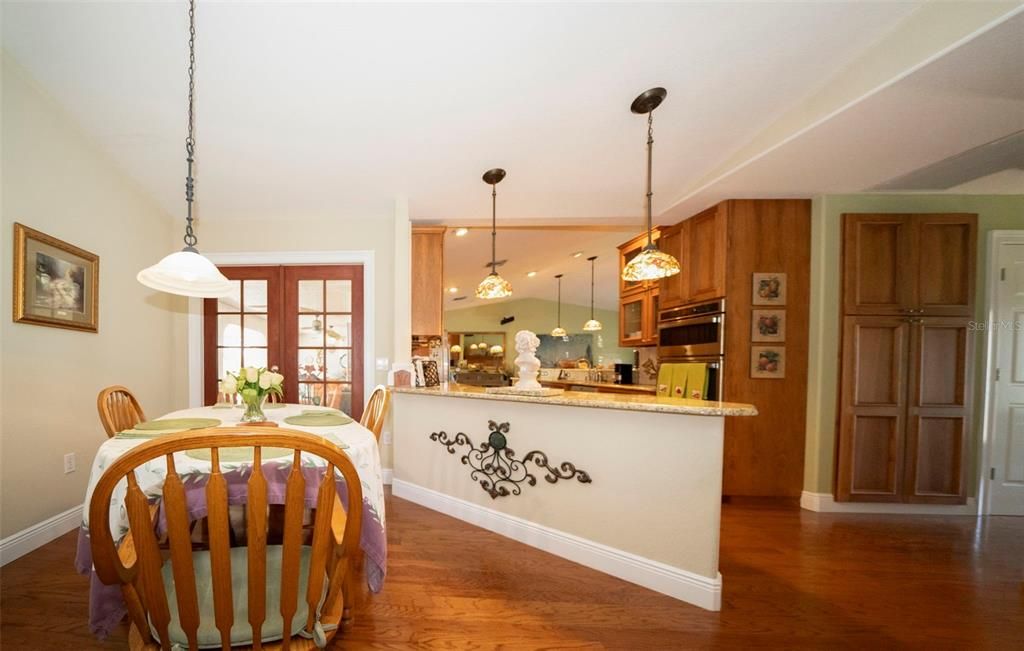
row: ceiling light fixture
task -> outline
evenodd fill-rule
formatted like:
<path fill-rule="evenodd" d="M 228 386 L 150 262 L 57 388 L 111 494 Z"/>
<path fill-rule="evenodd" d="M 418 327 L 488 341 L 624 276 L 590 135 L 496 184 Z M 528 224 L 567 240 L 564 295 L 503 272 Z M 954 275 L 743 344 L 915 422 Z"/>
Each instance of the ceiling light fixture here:
<path fill-rule="evenodd" d="M 538 274 L 537 273 L 536 271 L 531 271 L 526 274 L 528 278 L 529 277 L 534 277 Z"/>
<path fill-rule="evenodd" d="M 665 88 L 658 87 L 647 90 L 636 98 L 631 105 L 631 111 L 635 114 L 647 114 L 648 118 L 646 193 L 646 211 L 647 245 L 623 268 L 621 278 L 627 281 L 637 281 L 654 280 L 674 275 L 680 272 L 679 262 L 671 255 L 661 251 L 653 244 L 652 228 L 652 180 L 653 122 L 653 111 L 660 105 L 667 95 Z"/>
<path fill-rule="evenodd" d="M 594 318 L 594 262 L 598 256 L 592 256 L 587 259 L 591 262 L 591 289 L 590 312 L 590 318 L 583 326 L 583 331 L 598 331 L 602 330 L 602 324 Z"/>
<path fill-rule="evenodd" d="M 455 236 L 460 237 L 467 235 L 468 231 L 468 229 L 464 227 L 460 227 L 455 230 L 454 233 Z"/>
<path fill-rule="evenodd" d="M 567 337 L 567 331 L 560 326 L 560 307 L 561 285 L 561 279 L 564 274 L 559 274 L 555 276 L 558 282 L 558 292 L 557 315 L 556 327 L 550 333 L 552 337 Z"/>
<path fill-rule="evenodd" d="M 187 170 L 185 193 L 187 208 L 184 248 L 165 257 L 156 264 L 137 273 L 137 280 L 147 287 L 172 294 L 202 298 L 215 298 L 225 296 L 231 292 L 232 284 L 210 260 L 200 254 L 196 247 L 197 238 L 193 230 L 192 206 L 194 199 L 194 178 L 192 173 L 195 155 L 194 122 L 195 30 L 195 0 L 189 0 L 189 41 L 187 137 L 185 143 Z"/>
<path fill-rule="evenodd" d="M 479 285 L 476 290 L 476 297 L 483 299 L 493 299 L 511 296 L 512 290 L 510 283 L 497 273 L 496 246 L 496 184 L 503 180 L 506 174 L 505 169 L 495 168 L 484 173 L 483 178 L 484 182 L 492 186 L 492 249 L 491 272 Z"/>
<path fill-rule="evenodd" d="M 582 256 L 583 255 L 583 251 L 576 251 L 578 252 L 574 252 L 572 255 L 573 258 L 578 258 Z"/>
<path fill-rule="evenodd" d="M 456 287 L 449 287 L 448 290 L 449 293 L 454 294 L 458 292 L 458 288 Z"/>

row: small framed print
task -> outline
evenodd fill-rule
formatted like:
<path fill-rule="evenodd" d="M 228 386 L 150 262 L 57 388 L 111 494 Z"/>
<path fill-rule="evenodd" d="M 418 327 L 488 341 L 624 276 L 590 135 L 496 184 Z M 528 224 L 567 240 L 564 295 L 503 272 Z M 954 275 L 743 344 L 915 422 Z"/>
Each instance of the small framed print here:
<path fill-rule="evenodd" d="M 781 346 L 761 345 L 763 346 L 753 345 L 751 349 L 751 366 L 750 377 L 756 379 L 781 379 L 785 377 L 785 348 Z"/>
<path fill-rule="evenodd" d="M 752 300 L 752 305 L 771 305 L 782 306 L 786 304 L 787 285 L 785 273 L 753 273 Z"/>
<path fill-rule="evenodd" d="M 34 229 L 14 223 L 14 294 L 13 316 L 14 322 L 98 332 L 99 259 L 97 255 Z"/>
<path fill-rule="evenodd" d="M 785 342 L 786 318 L 786 311 L 782 309 L 753 309 L 751 316 L 751 342 Z"/>

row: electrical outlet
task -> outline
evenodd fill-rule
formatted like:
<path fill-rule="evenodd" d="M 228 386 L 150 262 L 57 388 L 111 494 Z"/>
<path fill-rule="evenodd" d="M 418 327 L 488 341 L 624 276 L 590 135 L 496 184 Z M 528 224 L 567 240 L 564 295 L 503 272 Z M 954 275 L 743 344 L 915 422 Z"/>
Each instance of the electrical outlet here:
<path fill-rule="evenodd" d="M 386 445 L 392 445 L 392 433 L 389 431 L 382 431 L 382 443 Z"/>
<path fill-rule="evenodd" d="M 64 473 L 68 474 L 76 471 L 76 456 L 73 452 L 64 455 Z"/>

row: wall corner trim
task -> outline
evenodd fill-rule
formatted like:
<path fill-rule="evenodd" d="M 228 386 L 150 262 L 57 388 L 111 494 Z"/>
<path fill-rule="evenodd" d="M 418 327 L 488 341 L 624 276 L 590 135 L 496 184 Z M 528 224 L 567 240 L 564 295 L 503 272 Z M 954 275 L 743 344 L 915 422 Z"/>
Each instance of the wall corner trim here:
<path fill-rule="evenodd" d="M 83 518 L 83 506 L 79 505 L 20 531 L 0 540 L 0 567 L 33 551 L 80 526 Z"/>
<path fill-rule="evenodd" d="M 963 505 L 950 505 L 895 503 L 836 502 L 832 494 L 803 491 L 800 500 L 800 508 L 811 511 L 825 513 L 897 514 L 914 515 L 943 515 L 978 516 L 976 498 L 968 498 L 967 503 Z"/>
<path fill-rule="evenodd" d="M 717 611 L 721 609 L 722 578 L 720 573 L 713 579 L 690 572 L 541 525 L 395 478 L 392 483 L 393 495 L 499 534 L 530 546 L 708 610 Z"/>

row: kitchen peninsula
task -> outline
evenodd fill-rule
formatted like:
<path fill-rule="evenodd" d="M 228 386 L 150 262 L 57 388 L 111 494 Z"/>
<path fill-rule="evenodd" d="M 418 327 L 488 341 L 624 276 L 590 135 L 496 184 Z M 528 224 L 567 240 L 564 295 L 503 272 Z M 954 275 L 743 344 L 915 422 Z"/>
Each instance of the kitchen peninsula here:
<path fill-rule="evenodd" d="M 720 609 L 722 579 L 718 571 L 724 419 L 757 415 L 755 406 L 639 395 L 568 391 L 549 397 L 487 393 L 483 388 L 450 385 L 428 388 L 394 388 L 394 494 L 541 549 L 710 610 Z"/>

